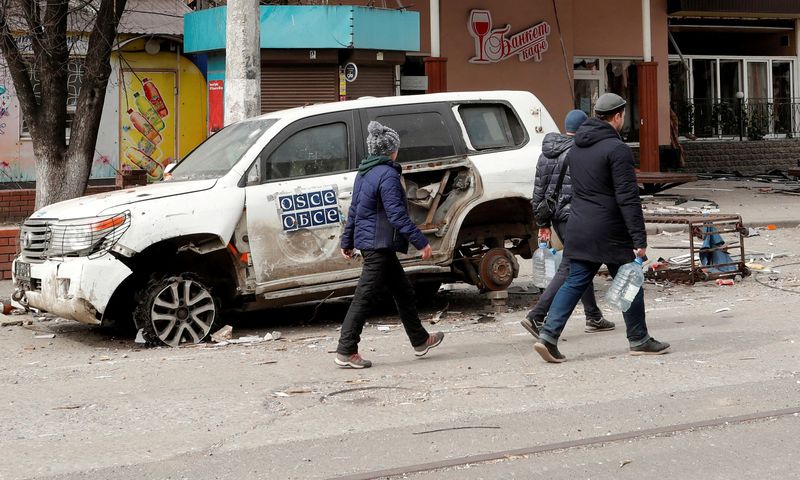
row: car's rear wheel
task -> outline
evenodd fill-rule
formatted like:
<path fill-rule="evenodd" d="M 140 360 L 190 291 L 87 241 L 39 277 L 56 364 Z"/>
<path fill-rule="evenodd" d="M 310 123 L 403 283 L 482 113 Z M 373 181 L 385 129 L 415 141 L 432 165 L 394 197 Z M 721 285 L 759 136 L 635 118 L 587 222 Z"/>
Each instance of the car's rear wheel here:
<path fill-rule="evenodd" d="M 137 324 L 142 325 L 142 332 L 146 342 L 153 345 L 162 344 L 175 347 L 183 343 L 200 343 L 210 334 L 219 314 L 219 306 L 206 282 L 192 273 L 183 273 L 151 280 L 139 294 L 140 300 L 135 311 Z"/>

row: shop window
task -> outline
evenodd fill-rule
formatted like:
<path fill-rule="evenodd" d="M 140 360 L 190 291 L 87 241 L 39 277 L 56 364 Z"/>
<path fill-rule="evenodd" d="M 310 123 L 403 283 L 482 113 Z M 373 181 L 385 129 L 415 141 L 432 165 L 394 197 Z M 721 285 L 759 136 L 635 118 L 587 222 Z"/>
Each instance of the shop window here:
<path fill-rule="evenodd" d="M 511 148 L 521 145 L 525 139 L 524 132 L 516 116 L 510 108 L 505 105 L 477 105 L 463 105 L 459 107 L 459 112 L 469 138 L 470 143 L 475 150 L 480 150 L 504 148 Z"/>
<path fill-rule="evenodd" d="M 401 140 L 401 145 L 398 154 L 398 162 L 411 162 L 450 156 L 455 155 L 455 146 L 446 124 L 441 115 L 436 112 L 422 112 L 424 113 L 389 115 L 379 116 L 375 120 L 397 131 Z"/>
<path fill-rule="evenodd" d="M 67 67 L 68 71 L 67 84 L 67 109 L 66 132 L 66 138 L 70 138 L 70 133 L 82 84 L 83 70 L 83 64 L 84 60 L 81 58 L 74 58 L 69 60 Z M 35 70 L 30 68 L 29 72 L 34 93 L 38 103 L 41 99 L 41 82 Z M 30 138 L 30 133 L 29 128 L 25 119 L 21 117 L 21 125 L 20 136 L 23 138 Z"/>
<path fill-rule="evenodd" d="M 796 135 L 800 130 L 800 119 L 795 113 L 795 101 L 792 96 L 793 88 L 793 61 L 789 59 L 762 57 L 718 58 L 673 56 L 670 60 L 669 76 L 670 104 L 678 119 L 678 130 L 681 135 L 692 137 L 742 137 L 757 139 L 772 135 Z"/>
<path fill-rule="evenodd" d="M 266 179 L 271 180 L 326 174 L 349 170 L 349 162 L 347 132 L 347 127 L 345 123 L 334 123 L 309 128 L 299 131 L 287 139 L 269 156 L 265 169 Z"/>
<path fill-rule="evenodd" d="M 583 110 L 588 115 L 594 115 L 594 106 L 598 97 L 604 93 L 615 93 L 626 99 L 627 103 L 625 123 L 621 136 L 627 142 L 638 142 L 639 136 L 638 89 L 636 60 L 628 59 L 588 58 L 575 58 L 573 62 L 574 78 L 574 108 Z"/>

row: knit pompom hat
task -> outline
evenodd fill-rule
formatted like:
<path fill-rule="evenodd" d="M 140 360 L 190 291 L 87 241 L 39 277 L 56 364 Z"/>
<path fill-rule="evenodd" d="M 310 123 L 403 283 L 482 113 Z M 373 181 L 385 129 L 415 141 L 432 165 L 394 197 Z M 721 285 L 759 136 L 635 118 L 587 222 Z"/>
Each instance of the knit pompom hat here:
<path fill-rule="evenodd" d="M 399 149 L 400 143 L 400 137 L 396 131 L 375 121 L 371 121 L 367 126 L 368 136 L 366 140 L 369 155 L 389 155 Z"/>

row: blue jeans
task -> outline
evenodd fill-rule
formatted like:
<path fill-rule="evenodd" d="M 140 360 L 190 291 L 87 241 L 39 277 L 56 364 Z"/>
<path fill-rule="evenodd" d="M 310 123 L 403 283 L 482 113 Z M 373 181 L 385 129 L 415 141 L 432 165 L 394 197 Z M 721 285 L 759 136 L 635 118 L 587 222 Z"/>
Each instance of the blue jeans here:
<path fill-rule="evenodd" d="M 571 259 L 569 276 L 556 295 L 551 306 L 544 325 L 540 332 L 540 338 L 552 344 L 556 344 L 568 320 L 579 300 L 593 280 L 602 264 Z M 643 289 L 640 289 L 627 312 L 622 313 L 626 326 L 626 333 L 631 347 L 642 345 L 650 339 L 646 325 Z M 607 266 L 612 277 L 616 275 L 621 265 L 613 264 Z"/>

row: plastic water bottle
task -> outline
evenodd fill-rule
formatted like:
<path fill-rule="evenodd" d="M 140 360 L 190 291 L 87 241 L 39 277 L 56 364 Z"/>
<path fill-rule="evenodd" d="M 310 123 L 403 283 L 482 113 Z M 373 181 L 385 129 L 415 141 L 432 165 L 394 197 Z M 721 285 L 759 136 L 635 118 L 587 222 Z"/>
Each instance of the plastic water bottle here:
<path fill-rule="evenodd" d="M 539 288 L 546 288 L 555 275 L 556 269 L 556 261 L 555 256 L 548 247 L 546 243 L 541 242 L 538 248 L 534 254 L 533 263 L 533 273 L 534 285 Z"/>
<path fill-rule="evenodd" d="M 637 257 L 634 261 L 620 267 L 613 281 L 606 294 L 606 299 L 609 304 L 623 312 L 627 311 L 644 283 L 643 264 L 643 258 Z"/>

